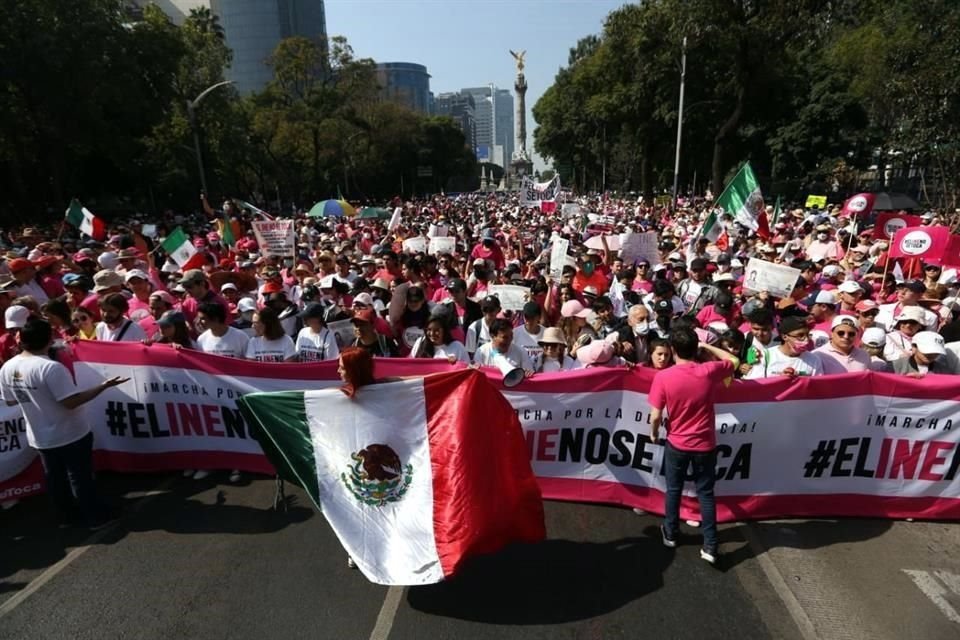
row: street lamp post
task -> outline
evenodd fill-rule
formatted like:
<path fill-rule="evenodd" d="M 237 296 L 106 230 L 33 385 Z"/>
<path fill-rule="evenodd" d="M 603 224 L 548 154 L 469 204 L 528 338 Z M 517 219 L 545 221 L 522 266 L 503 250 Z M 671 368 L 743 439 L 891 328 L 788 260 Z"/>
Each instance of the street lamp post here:
<path fill-rule="evenodd" d="M 186 102 L 189 121 L 193 135 L 194 145 L 202 191 L 205 195 L 207 192 L 207 186 L 201 151 L 199 135 L 199 128 L 197 124 L 195 111 L 199 103 L 211 92 L 216 89 L 233 83 L 233 81 L 223 81 L 210 86 L 204 90 L 192 101 L 188 99 Z"/>
<path fill-rule="evenodd" d="M 684 109 L 684 97 L 685 83 L 687 36 L 684 36 L 682 44 L 681 78 L 678 113 L 678 120 L 676 141 L 675 164 L 672 198 L 672 207 L 677 207 L 679 171 L 681 148 L 681 140 Z"/>

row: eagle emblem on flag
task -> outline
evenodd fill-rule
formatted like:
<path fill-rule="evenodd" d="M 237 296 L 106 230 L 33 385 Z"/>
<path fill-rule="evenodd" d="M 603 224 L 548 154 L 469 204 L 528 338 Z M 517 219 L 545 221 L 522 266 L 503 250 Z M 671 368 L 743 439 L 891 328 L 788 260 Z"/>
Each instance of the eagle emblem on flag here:
<path fill-rule="evenodd" d="M 341 480 L 350 493 L 361 503 L 370 506 L 382 507 L 388 503 L 400 501 L 407 491 L 412 480 L 413 468 L 410 464 L 404 466 L 395 451 L 386 444 L 371 444 L 357 452 L 351 454 L 352 464 L 348 465 L 348 472 L 341 474 Z"/>

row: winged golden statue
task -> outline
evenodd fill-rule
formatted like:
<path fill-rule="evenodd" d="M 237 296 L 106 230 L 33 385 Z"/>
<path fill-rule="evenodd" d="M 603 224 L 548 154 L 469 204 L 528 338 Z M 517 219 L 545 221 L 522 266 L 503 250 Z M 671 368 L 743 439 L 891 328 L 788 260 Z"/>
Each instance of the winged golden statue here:
<path fill-rule="evenodd" d="M 514 52 L 513 50 L 509 50 L 510 54 L 516 59 L 517 72 L 523 72 L 524 66 L 525 66 L 524 61 L 526 50 L 524 50 L 519 53 Z"/>

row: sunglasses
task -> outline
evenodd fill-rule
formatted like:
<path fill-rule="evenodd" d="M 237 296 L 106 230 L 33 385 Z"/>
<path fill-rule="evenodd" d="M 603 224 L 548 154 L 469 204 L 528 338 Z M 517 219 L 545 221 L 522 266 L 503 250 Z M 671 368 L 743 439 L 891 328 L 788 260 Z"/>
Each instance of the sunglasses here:
<path fill-rule="evenodd" d="M 852 338 L 856 336 L 858 334 L 854 331 L 837 331 L 835 332 L 839 337 L 848 338 Z"/>

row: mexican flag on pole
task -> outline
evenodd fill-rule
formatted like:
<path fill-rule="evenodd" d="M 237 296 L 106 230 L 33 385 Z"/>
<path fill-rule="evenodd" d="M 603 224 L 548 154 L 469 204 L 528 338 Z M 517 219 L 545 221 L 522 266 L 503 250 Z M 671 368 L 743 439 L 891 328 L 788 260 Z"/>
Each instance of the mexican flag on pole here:
<path fill-rule="evenodd" d="M 716 202 L 717 206 L 723 208 L 725 212 L 732 215 L 735 221 L 756 232 L 760 227 L 760 216 L 763 211 L 763 202 L 759 184 L 749 162 L 743 165 L 734 178 L 726 187 Z"/>
<path fill-rule="evenodd" d="M 729 247 L 729 240 L 725 225 L 717 214 L 716 210 L 712 210 L 707 217 L 703 224 L 699 235 L 715 245 L 722 251 Z"/>
<path fill-rule="evenodd" d="M 514 410 L 483 373 L 474 370 L 462 370 L 419 378 L 379 383 L 359 388 L 352 400 L 339 389 L 245 394 L 237 404 L 279 476 L 302 486 L 329 523 L 349 555 L 368 579 L 380 585 L 415 585 L 434 583 L 452 576 L 469 556 L 497 551 L 511 542 L 537 542 L 545 537 L 543 506 L 540 491 L 530 466 L 523 433 Z"/>
<path fill-rule="evenodd" d="M 184 233 L 181 227 L 177 227 L 168 237 L 163 240 L 162 247 L 172 261 L 174 262 L 184 271 L 202 266 L 203 262 L 203 258 L 202 254 L 198 253 L 189 236 Z"/>
<path fill-rule="evenodd" d="M 78 200 L 73 199 L 65 213 L 65 221 L 77 228 L 83 233 L 91 237 L 95 240 L 101 241 L 106 238 L 106 226 L 103 221 L 80 204 Z"/>

